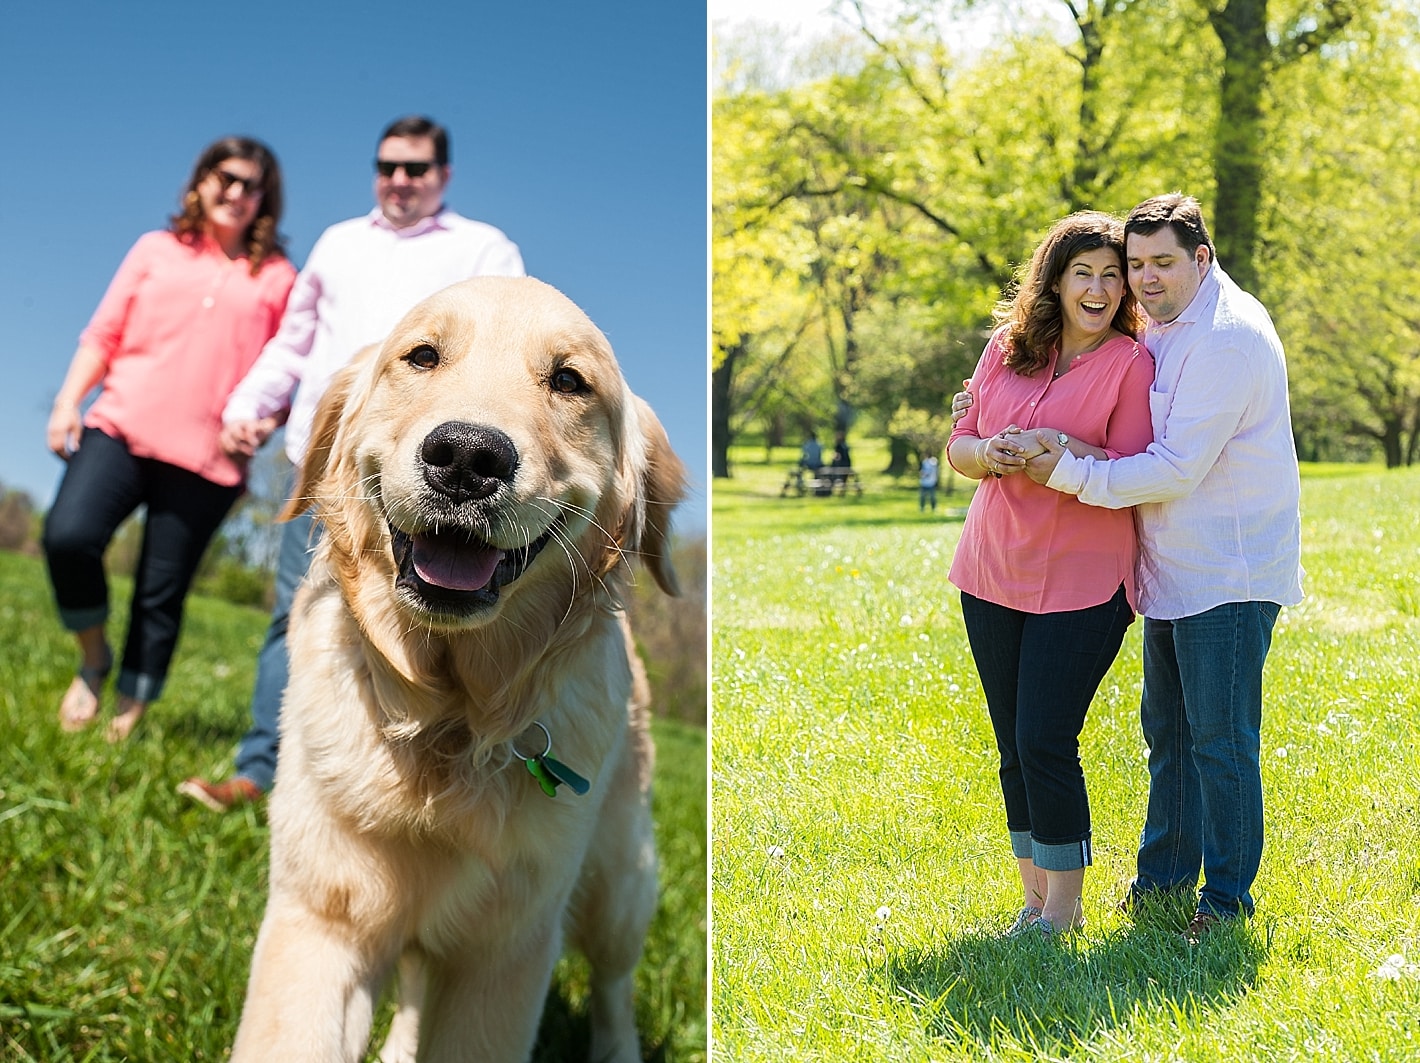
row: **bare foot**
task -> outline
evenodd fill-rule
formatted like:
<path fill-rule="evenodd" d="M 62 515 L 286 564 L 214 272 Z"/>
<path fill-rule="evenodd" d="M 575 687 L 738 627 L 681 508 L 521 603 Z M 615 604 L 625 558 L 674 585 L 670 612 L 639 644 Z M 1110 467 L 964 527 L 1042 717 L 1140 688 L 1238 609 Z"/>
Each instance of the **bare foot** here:
<path fill-rule="evenodd" d="M 59 713 L 59 720 L 62 731 L 74 733 L 87 728 L 96 719 L 99 709 L 99 693 L 103 678 L 85 668 L 84 673 L 75 676 L 62 701 Z"/>
<path fill-rule="evenodd" d="M 146 712 L 146 703 L 137 701 L 125 695 L 119 698 L 116 713 L 106 728 L 105 737 L 109 743 L 119 743 L 126 740 Z"/>

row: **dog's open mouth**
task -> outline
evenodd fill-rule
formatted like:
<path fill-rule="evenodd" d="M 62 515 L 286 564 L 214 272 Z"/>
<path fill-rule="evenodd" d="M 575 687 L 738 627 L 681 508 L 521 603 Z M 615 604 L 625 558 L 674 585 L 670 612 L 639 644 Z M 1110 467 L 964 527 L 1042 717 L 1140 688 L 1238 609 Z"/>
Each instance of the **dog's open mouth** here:
<path fill-rule="evenodd" d="M 552 537 L 553 528 L 525 546 L 501 549 L 463 528 L 409 534 L 390 524 L 393 553 L 397 568 L 396 586 L 403 594 L 411 596 L 428 611 L 464 616 L 494 604 L 503 588 L 521 576 Z"/>

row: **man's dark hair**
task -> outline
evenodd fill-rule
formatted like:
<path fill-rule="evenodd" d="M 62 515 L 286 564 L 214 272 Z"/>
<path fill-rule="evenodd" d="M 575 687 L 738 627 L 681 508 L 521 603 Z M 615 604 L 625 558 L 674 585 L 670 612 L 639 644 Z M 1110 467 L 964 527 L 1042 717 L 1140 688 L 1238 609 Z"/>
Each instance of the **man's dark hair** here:
<path fill-rule="evenodd" d="M 1124 227 L 1125 240 L 1132 233 L 1151 235 L 1166 226 L 1172 228 L 1181 246 L 1191 257 L 1199 246 L 1207 246 L 1211 262 L 1216 260 L 1216 253 L 1202 215 L 1201 207 L 1196 199 L 1177 191 L 1148 199 L 1138 205 L 1130 212 Z"/>
<path fill-rule="evenodd" d="M 401 118 L 393 122 L 381 133 L 377 144 L 391 137 L 408 138 L 428 137 L 432 139 L 435 150 L 435 162 L 440 166 L 448 166 L 450 157 L 448 134 L 445 128 L 428 117 L 416 115 Z"/>

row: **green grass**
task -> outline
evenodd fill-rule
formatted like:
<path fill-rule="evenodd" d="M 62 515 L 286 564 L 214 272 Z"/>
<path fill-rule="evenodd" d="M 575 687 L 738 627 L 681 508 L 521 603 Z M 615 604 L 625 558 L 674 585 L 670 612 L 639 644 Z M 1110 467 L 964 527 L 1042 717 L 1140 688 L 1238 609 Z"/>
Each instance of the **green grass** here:
<path fill-rule="evenodd" d="M 1164 912 L 1135 926 L 1113 910 L 1129 881 L 1148 785 L 1139 725 L 1140 625 L 1135 624 L 1090 713 L 1082 743 L 1093 813 L 1096 860 L 1086 883 L 1087 931 L 1068 944 L 998 939 L 1021 900 L 1005 833 L 992 737 L 953 590 L 946 577 L 968 495 L 961 490 L 935 518 L 917 514 L 915 483 L 871 475 L 887 455 L 855 443 L 866 486 L 862 500 L 777 498 L 790 451 L 765 465 L 758 450 L 740 456 L 734 479 L 714 484 L 712 765 L 713 1035 L 717 1061 L 767 1060 L 1395 1060 L 1420 1058 L 1420 527 L 1420 471 L 1331 466 L 1303 469 L 1305 604 L 1282 612 L 1268 665 L 1263 737 L 1267 840 L 1253 921 L 1189 948 L 1177 933 L 1188 912 Z"/>
<path fill-rule="evenodd" d="M 60 733 L 54 715 L 77 660 L 71 639 L 59 627 L 41 565 L 34 559 L 0 552 L 0 856 L 0 1061 L 220 1060 L 227 1056 L 239 1015 L 253 942 L 265 902 L 267 852 L 264 814 L 249 808 L 220 818 L 176 795 L 174 785 L 189 774 L 226 774 L 235 744 L 245 729 L 255 656 L 267 621 L 264 613 L 193 597 L 168 688 L 126 747 L 109 748 L 96 728 L 77 736 Z M 702 729 L 657 719 L 656 826 L 662 861 L 662 901 L 638 976 L 638 1021 L 647 1058 L 671 1062 L 706 1059 L 706 744 Z M 585 964 L 571 957 L 562 962 L 546 1009 L 535 1060 L 552 1061 L 582 1056 L 587 1040 Z M 120 638 L 128 586 L 119 580 L 114 612 Z M 377 1031 L 388 1023 L 388 1008 L 380 1009 Z"/>

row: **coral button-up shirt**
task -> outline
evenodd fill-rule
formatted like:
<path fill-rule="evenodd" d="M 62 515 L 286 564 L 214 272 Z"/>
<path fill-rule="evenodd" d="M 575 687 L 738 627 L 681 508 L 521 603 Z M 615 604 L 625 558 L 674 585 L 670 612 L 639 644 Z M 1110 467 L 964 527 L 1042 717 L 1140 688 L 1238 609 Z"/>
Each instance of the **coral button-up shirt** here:
<path fill-rule="evenodd" d="M 190 471 L 215 483 L 231 486 L 244 482 L 244 470 L 225 455 L 218 444 L 225 401 L 278 328 L 297 271 L 285 258 L 268 259 L 253 277 L 247 257 L 230 260 L 210 238 L 187 244 L 168 231 L 154 231 L 140 237 L 119 268 L 79 342 L 99 353 L 105 365 L 101 394 L 88 411 L 83 422 L 121 441 L 135 456 L 159 460 Z"/>
<path fill-rule="evenodd" d="M 1072 611 L 1106 603 L 1123 584 L 1133 606 L 1137 541 L 1132 511 L 1095 508 L 1035 482 L 1023 473 L 982 480 L 973 497 L 949 574 L 952 584 L 975 597 L 1027 613 Z M 1117 457 L 1142 452 L 1152 439 L 1149 398 L 1155 367 L 1147 350 L 1132 338 L 1119 337 L 1075 358 L 1067 372 L 1053 379 L 1055 359 L 1031 376 L 1022 376 L 1002 365 L 1001 330 L 992 337 L 972 377 L 973 404 L 950 435 L 988 438 L 1014 423 L 1025 429 L 1054 428 Z"/>

